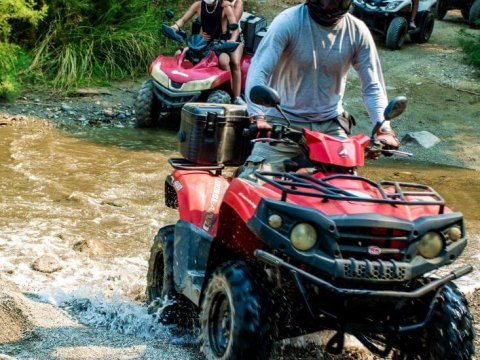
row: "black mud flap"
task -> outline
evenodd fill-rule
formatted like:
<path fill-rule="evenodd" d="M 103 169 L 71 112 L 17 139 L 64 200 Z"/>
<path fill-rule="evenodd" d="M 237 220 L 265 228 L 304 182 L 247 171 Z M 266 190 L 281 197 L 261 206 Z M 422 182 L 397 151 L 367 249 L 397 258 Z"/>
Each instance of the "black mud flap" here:
<path fill-rule="evenodd" d="M 199 306 L 201 292 L 205 278 L 206 271 L 211 245 L 214 238 L 207 233 L 188 222 L 179 220 L 175 226 L 174 255 L 174 279 L 176 291 L 184 295 Z"/>

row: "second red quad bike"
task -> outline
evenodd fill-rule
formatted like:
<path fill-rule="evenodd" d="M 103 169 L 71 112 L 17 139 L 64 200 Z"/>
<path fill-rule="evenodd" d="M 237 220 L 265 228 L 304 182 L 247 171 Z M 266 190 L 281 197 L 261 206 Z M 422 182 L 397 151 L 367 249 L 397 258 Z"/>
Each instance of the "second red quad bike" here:
<path fill-rule="evenodd" d="M 140 88 L 135 105 L 136 113 L 136 127 L 150 127 L 162 125 L 162 121 L 170 114 L 178 114 L 185 103 L 195 101 L 217 103 L 231 103 L 231 72 L 219 68 L 218 55 L 223 52 L 228 53 L 235 51 L 239 43 L 221 41 L 208 43 L 200 34 L 194 34 L 187 38 L 184 32 L 178 33 L 172 28 L 163 23 L 163 32 L 167 37 L 185 45 L 180 54 L 173 56 L 161 55 L 156 58 L 149 68 L 151 79 L 145 81 Z M 244 54 L 241 61 L 242 85 L 243 89 L 251 57 L 251 54 Z M 238 24 L 231 24 L 232 29 L 238 28 Z"/>
<path fill-rule="evenodd" d="M 342 353 L 346 333 L 353 335 L 371 352 L 382 357 L 391 356 L 395 359 L 450 360 L 471 359 L 474 353 L 473 319 L 464 296 L 452 281 L 472 271 L 471 265 L 464 265 L 435 276 L 431 273 L 455 262 L 468 243 L 462 214 L 449 209 L 440 195 L 427 185 L 391 181 L 375 182 L 357 175 L 355 169 L 364 165 L 365 151 L 389 154 L 397 152 L 382 149 L 374 137 L 361 134 L 343 140 L 310 130 L 301 132 L 284 125 L 274 125 L 271 138 L 262 141 L 296 143 L 303 147 L 309 162 L 306 166 L 290 164 L 287 172 L 256 172 L 256 182 L 240 178 L 222 176 L 223 163 L 241 163 L 242 144 L 240 128 L 245 127 L 246 116 L 241 116 L 242 109 L 219 105 L 189 104 L 183 113 L 179 136 L 181 153 L 187 159 L 169 159 L 174 169 L 165 184 L 166 205 L 179 210 L 180 218 L 176 224 L 161 228 L 154 240 L 149 261 L 147 293 L 153 309 L 159 305 L 161 321 L 185 326 L 199 321 L 203 353 L 207 359 L 267 359 L 274 341 L 322 330 L 333 330 L 334 334 L 326 345 L 326 352 Z M 270 88 L 258 86 L 252 90 L 251 99 L 259 105 L 280 107 L 278 94 Z M 392 119 L 405 110 L 406 98 L 393 99 L 385 111 L 385 119 Z M 239 136 L 234 144 L 225 144 L 226 139 L 235 138 L 235 132 Z"/>

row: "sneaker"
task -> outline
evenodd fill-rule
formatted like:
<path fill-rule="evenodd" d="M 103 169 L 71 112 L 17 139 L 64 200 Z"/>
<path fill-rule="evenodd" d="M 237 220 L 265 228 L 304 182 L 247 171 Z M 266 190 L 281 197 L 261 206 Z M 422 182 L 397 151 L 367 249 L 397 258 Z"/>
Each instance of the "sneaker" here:
<path fill-rule="evenodd" d="M 409 24 L 409 29 L 411 30 L 415 30 L 416 28 L 416 27 L 415 23 L 412 19 Z"/>
<path fill-rule="evenodd" d="M 246 105 L 246 102 L 240 97 L 236 97 L 233 102 L 233 104 L 238 105 Z"/>

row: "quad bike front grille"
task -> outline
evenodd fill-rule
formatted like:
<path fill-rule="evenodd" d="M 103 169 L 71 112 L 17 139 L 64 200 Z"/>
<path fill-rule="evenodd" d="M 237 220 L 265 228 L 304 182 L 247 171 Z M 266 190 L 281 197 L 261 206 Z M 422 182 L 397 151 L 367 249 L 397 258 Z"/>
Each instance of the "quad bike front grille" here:
<path fill-rule="evenodd" d="M 407 267 L 394 262 L 380 261 L 374 261 L 349 259 L 344 261 L 343 268 L 345 278 L 354 280 L 399 281 L 404 281 L 408 279 L 408 274 Z"/>
<path fill-rule="evenodd" d="M 397 229 L 376 227 L 360 227 L 356 226 L 352 227 L 340 226 L 336 228 L 340 236 L 336 239 L 340 249 L 342 258 L 368 259 L 395 260 L 402 260 L 408 247 L 410 239 L 412 235 L 410 231 Z"/>

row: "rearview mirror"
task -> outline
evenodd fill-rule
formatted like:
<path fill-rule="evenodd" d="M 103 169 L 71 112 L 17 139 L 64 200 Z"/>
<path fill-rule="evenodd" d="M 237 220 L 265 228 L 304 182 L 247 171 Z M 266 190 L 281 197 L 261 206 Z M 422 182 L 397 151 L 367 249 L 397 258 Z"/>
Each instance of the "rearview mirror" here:
<path fill-rule="evenodd" d="M 274 89 L 267 86 L 261 85 L 256 85 L 251 89 L 250 94 L 250 100 L 254 103 L 258 105 L 269 107 L 277 107 L 280 103 L 280 98 L 278 94 Z"/>
<path fill-rule="evenodd" d="M 179 42 L 182 43 L 184 39 L 183 38 L 183 37 L 178 34 L 173 28 L 165 24 L 162 24 L 162 30 L 165 35 L 166 36 L 171 39 Z"/>
<path fill-rule="evenodd" d="M 407 105 L 407 98 L 404 96 L 397 96 L 391 100 L 387 106 L 384 111 L 384 116 L 385 120 L 391 120 L 396 117 L 397 117 L 402 114 L 405 110 Z"/>

